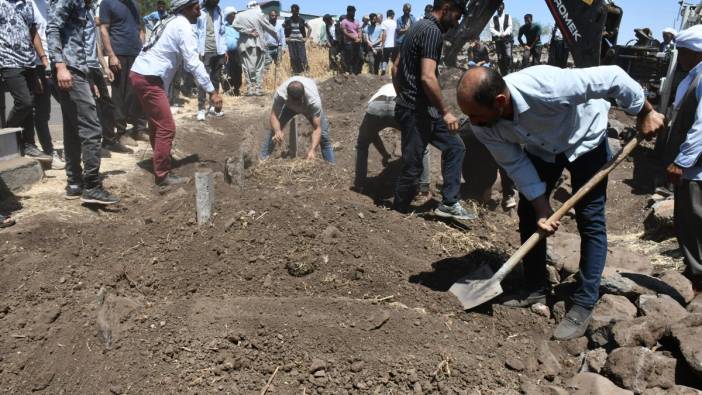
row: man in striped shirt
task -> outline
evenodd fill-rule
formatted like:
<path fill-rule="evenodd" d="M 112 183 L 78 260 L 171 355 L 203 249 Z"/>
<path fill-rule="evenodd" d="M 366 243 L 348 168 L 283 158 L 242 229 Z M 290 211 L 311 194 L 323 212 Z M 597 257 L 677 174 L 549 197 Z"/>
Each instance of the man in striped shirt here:
<path fill-rule="evenodd" d="M 442 151 L 442 171 L 444 183 L 442 191 L 442 203 L 435 211 L 436 215 L 464 220 L 475 218 L 475 214 L 469 212 L 460 205 L 458 197 L 460 188 L 462 164 L 465 151 L 465 146 L 458 135 L 459 127 L 458 119 L 451 113 L 443 99 L 438 79 L 438 64 L 443 44 L 442 34 L 452 27 L 457 25 L 465 7 L 465 0 L 435 0 L 432 13 L 426 18 L 416 23 L 405 36 L 399 55 L 393 65 L 393 84 L 398 95 L 396 101 L 395 118 L 400 126 L 401 134 L 402 153 L 404 164 L 396 186 L 394 205 L 398 212 L 407 212 L 417 190 L 417 182 L 423 169 L 422 160 L 424 150 L 429 143 Z"/>

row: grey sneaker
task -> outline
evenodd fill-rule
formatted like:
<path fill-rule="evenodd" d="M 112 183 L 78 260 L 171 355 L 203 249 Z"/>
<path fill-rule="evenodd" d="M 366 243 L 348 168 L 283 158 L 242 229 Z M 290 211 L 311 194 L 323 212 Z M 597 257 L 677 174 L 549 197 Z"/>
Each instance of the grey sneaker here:
<path fill-rule="evenodd" d="M 535 290 L 533 289 L 520 289 L 503 295 L 500 299 L 501 304 L 507 307 L 519 308 L 528 307 L 537 303 L 545 304 L 546 302 L 547 289 L 543 287 Z"/>
<path fill-rule="evenodd" d="M 82 196 L 83 192 L 83 189 L 81 185 L 72 185 L 70 184 L 66 186 L 65 191 L 64 198 L 67 200 L 73 200 L 78 199 Z"/>
<path fill-rule="evenodd" d="M 473 220 L 477 218 L 477 216 L 474 212 L 464 209 L 459 202 L 457 202 L 450 206 L 442 204 L 434 210 L 435 215 L 446 218 L 452 218 L 458 220 Z"/>
<path fill-rule="evenodd" d="M 43 161 L 51 162 L 52 158 L 53 157 L 49 155 L 40 150 L 35 146 L 31 145 L 26 145 L 24 149 L 24 155 L 38 160 Z"/>
<path fill-rule="evenodd" d="M 94 188 L 84 190 L 81 197 L 81 202 L 86 203 L 98 204 L 105 205 L 109 205 L 118 203 L 119 199 L 101 187 L 99 186 Z"/>
<path fill-rule="evenodd" d="M 568 311 L 563 319 L 554 331 L 553 336 L 554 340 L 570 340 L 584 336 L 589 324 L 593 310 L 577 305 L 573 305 L 569 311 Z"/>

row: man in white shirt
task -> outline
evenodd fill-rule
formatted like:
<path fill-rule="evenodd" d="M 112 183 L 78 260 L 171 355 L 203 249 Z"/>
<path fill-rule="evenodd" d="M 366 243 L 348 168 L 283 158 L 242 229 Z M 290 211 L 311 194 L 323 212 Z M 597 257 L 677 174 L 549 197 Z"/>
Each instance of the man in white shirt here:
<path fill-rule="evenodd" d="M 306 117 L 314 129 L 306 159 L 313 160 L 316 156 L 315 152 L 317 148 L 321 148 L 323 159 L 331 164 L 335 163 L 334 152 L 329 137 L 329 123 L 323 109 L 320 95 L 314 80 L 300 76 L 294 76 L 283 82 L 277 89 L 273 99 L 273 105 L 270 117 L 270 129 L 267 130 L 262 143 L 260 157 L 263 161 L 271 155 L 273 142 L 281 144 L 284 136 L 283 128 L 295 115 L 300 114 Z"/>
<path fill-rule="evenodd" d="M 461 79 L 457 92 L 459 106 L 470 118 L 475 134 L 514 181 L 520 193 L 518 210 L 520 235 L 523 243 L 535 232 L 555 233 L 560 223 L 548 220 L 553 213 L 549 201 L 550 194 L 564 169 L 569 169 L 574 192 L 579 189 L 598 172 L 611 156 L 607 140 L 607 122 L 610 105 L 608 100 L 614 100 L 629 114 L 638 115 L 637 129 L 646 136 L 652 136 L 663 128 L 664 116 L 656 112 L 647 100 L 640 85 L 617 66 L 606 66 L 581 69 L 564 69 L 542 65 L 528 68 L 502 78 L 496 71 L 481 67 L 468 70 Z M 592 309 L 599 298 L 599 285 L 607 253 L 607 240 L 605 212 L 607 182 L 598 185 L 575 206 L 577 224 L 581 239 L 581 256 L 577 287 L 571 298 L 572 306 L 553 334 L 557 340 L 569 340 L 583 335 L 590 321 Z M 532 249 L 523 261 L 526 280 L 522 289 L 506 295 L 504 304 L 511 307 L 522 307 L 545 302 L 547 292 L 546 271 L 546 243 L 545 239 Z"/>
<path fill-rule="evenodd" d="M 356 159 L 354 189 L 362 193 L 364 188 L 368 170 L 368 160 L 369 148 L 371 144 L 376 148 L 382 157 L 382 163 L 384 167 L 388 165 L 391 158 L 382 141 L 379 134 L 383 129 L 392 128 L 399 130 L 401 125 L 394 118 L 396 93 L 392 83 L 388 83 L 380 88 L 369 100 L 366 112 L 360 126 L 356 144 Z M 423 169 L 419 179 L 419 192 L 415 200 L 420 206 L 432 198 L 430 187 L 431 180 L 430 165 L 430 153 L 428 145 L 424 152 L 422 161 Z"/>
<path fill-rule="evenodd" d="M 383 43 L 383 59 L 381 65 L 381 75 L 386 75 L 388 64 L 390 60 L 394 59 L 395 49 L 395 33 L 397 29 L 397 24 L 394 19 L 395 13 L 391 8 L 386 14 L 387 18 L 381 23 L 381 40 Z"/>
<path fill-rule="evenodd" d="M 497 14 L 495 15 L 490 23 L 490 30 L 495 46 L 500 72 L 504 76 L 508 74 L 510 70 L 512 62 L 512 56 L 513 32 L 512 19 L 510 15 L 504 13 L 504 3 L 500 3 L 497 10 Z"/>
<path fill-rule="evenodd" d="M 153 150 L 153 165 L 156 183 L 162 186 L 179 184 L 186 182 L 187 178 L 179 177 L 171 173 L 170 153 L 175 133 L 175 123 L 170 108 L 167 90 L 182 60 L 185 70 L 193 75 L 199 86 L 209 94 L 210 103 L 218 113 L 222 109 L 222 99 L 212 83 L 205 67 L 199 57 L 196 38 L 191 26 L 201 14 L 199 0 L 173 0 L 168 17 L 158 22 L 151 37 L 134 62 L 129 76 L 130 82 L 148 117 L 151 134 L 151 142 Z"/>

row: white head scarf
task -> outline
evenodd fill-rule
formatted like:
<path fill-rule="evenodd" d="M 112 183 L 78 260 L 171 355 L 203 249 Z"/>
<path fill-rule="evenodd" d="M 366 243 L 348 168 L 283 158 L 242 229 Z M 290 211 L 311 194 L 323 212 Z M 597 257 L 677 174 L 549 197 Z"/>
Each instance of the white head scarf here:
<path fill-rule="evenodd" d="M 702 25 L 695 25 L 679 33 L 676 38 L 676 48 L 686 48 L 696 52 L 702 52 Z"/>

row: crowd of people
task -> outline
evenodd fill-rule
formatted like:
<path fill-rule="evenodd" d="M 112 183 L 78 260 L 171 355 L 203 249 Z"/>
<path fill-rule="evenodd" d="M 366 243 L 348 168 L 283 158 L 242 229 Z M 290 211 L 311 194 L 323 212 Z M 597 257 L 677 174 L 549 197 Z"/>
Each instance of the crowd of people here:
<path fill-rule="evenodd" d="M 268 66 L 278 63 L 287 48 L 294 75 L 308 70 L 305 41 L 310 37 L 310 26 L 300 15 L 300 6 L 292 5 L 290 17 L 280 22 L 277 11 L 266 12 L 254 5 L 241 12 L 231 7 L 220 9 L 218 0 L 172 0 L 169 9 L 160 1 L 155 12 L 141 18 L 135 0 L 103 0 L 97 9 L 90 0 L 52 0 L 49 8 L 44 0 L 0 0 L 0 19 L 8 22 L 0 25 L 0 78 L 15 102 L 5 126 L 21 128 L 23 155 L 52 162 L 53 168 L 65 168 L 67 179 L 65 198 L 100 205 L 116 204 L 120 199 L 103 187 L 100 172 L 101 159 L 107 151 L 129 153 L 128 139 L 148 139 L 153 149 L 153 169 L 156 185 L 167 186 L 188 182 L 171 171 L 171 148 L 177 127 L 171 109 L 178 80 L 191 76 L 198 89 L 198 121 L 223 115 L 220 91 L 222 71 L 226 66 L 236 94 L 242 86 L 241 72 L 249 95 L 262 95 L 262 80 Z M 536 231 L 552 234 L 560 225 L 551 219 L 550 195 L 565 168 L 570 172 L 574 189 L 581 187 L 612 157 L 607 138 L 608 113 L 612 102 L 636 118 L 639 132 L 650 138 L 664 128 L 664 117 L 649 103 L 642 87 L 616 65 L 571 70 L 566 67 L 567 50 L 556 30 L 552 34 L 553 65 L 541 65 L 541 30 L 528 14 L 516 37 L 523 50 L 522 70 L 515 71 L 512 64 L 513 22 L 501 3 L 489 26 L 497 53 L 497 65 L 493 68 L 485 45 L 477 41 L 470 43 L 468 68 L 457 86 L 458 102 L 473 136 L 489 151 L 501 173 L 505 208 L 518 206 L 519 230 L 523 242 Z M 409 212 L 418 195 L 431 198 L 429 143 L 441 151 L 442 191 L 435 215 L 458 220 L 473 220 L 477 215 L 461 205 L 459 195 L 466 147 L 460 135 L 465 125 L 449 108 L 438 80 L 444 33 L 457 26 L 465 10 L 465 0 L 434 0 L 420 20 L 414 17 L 407 3 L 396 21 L 393 10 L 356 21 L 354 5 L 337 21 L 325 14 L 324 19 L 331 66 L 345 72 L 359 74 L 366 59 L 371 73 L 391 73 L 392 81 L 371 97 L 358 134 L 355 190 L 364 189 L 370 144 L 376 147 L 386 163 L 390 158 L 377 133 L 389 126 L 401 131 L 402 168 L 396 183 L 393 208 L 402 213 Z M 682 251 L 693 277 L 702 275 L 702 144 L 701 109 L 702 25 L 678 33 L 667 31 L 661 49 L 678 48 L 680 69 L 689 73 L 677 89 L 666 171 L 675 190 L 675 220 Z M 606 181 L 587 194 L 574 208 L 582 242 L 579 278 L 568 311 L 554 333 L 554 338 L 566 340 L 582 336 L 590 319 L 607 253 L 606 210 Z M 314 128 L 306 159 L 316 159 L 318 148 L 324 161 L 335 164 L 327 116 L 315 80 L 297 74 L 277 87 L 259 155 L 265 161 L 275 145 L 283 142 L 285 125 L 297 114 L 304 116 Z M 545 301 L 546 293 L 546 244 L 544 240 L 524 258 L 526 281 L 522 289 L 503 298 L 507 306 L 522 307 Z M 63 161 L 54 149 L 48 127 L 51 96 L 59 101 L 63 118 Z M 2 216 L 0 226 L 11 226 L 12 220 Z M 35 145 L 35 132 L 43 149 Z"/>

